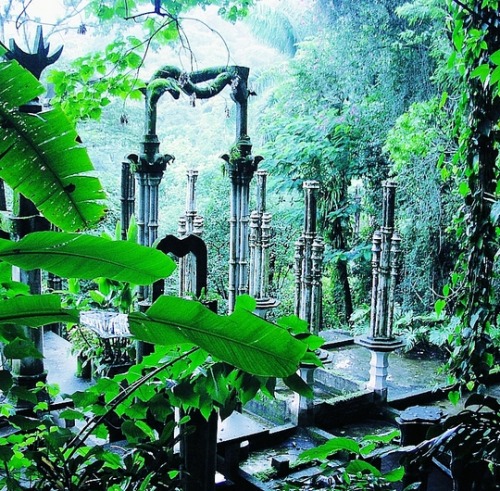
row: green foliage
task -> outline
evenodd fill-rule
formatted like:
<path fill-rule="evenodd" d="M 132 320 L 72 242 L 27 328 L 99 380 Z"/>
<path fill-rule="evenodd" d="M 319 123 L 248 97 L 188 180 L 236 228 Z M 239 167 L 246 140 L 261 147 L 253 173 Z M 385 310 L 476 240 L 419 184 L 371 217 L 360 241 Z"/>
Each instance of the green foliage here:
<path fill-rule="evenodd" d="M 135 313 L 130 316 L 130 331 L 139 339 L 152 343 L 166 345 L 190 343 L 198 345 L 218 358 L 255 375 L 285 377 L 293 373 L 306 351 L 307 345 L 295 339 L 284 329 L 273 326 L 251 313 L 254 308 L 236 307 L 234 312 L 229 316 L 219 317 L 198 303 L 174 297 L 161 297 L 143 314 Z"/>
<path fill-rule="evenodd" d="M 0 120 L 2 128 L 0 143 L 0 177 L 13 189 L 25 195 L 29 194 L 30 198 L 47 219 L 59 227 L 68 230 L 84 229 L 97 223 L 102 217 L 104 210 L 102 202 L 105 196 L 98 179 L 87 174 L 94 169 L 85 150 L 77 141 L 77 134 L 61 110 L 54 109 L 37 114 L 27 114 L 19 111 L 19 106 L 25 105 L 44 91 L 42 85 L 28 72 L 22 68 L 14 61 L 0 61 L 0 85 L 4 88 L 0 94 Z"/>
<path fill-rule="evenodd" d="M 34 295 L 32 296 L 20 296 L 9 299 L 5 299 L 0 302 L 0 324 L 14 324 L 27 325 L 31 327 L 39 327 L 45 324 L 57 322 L 73 322 L 78 319 L 76 312 L 66 309 L 62 309 L 59 297 L 52 295 Z"/>
<path fill-rule="evenodd" d="M 381 435 L 367 435 L 359 442 L 351 438 L 343 437 L 336 437 L 319 446 L 305 451 L 300 454 L 297 464 L 309 463 L 314 461 L 319 462 L 323 468 L 322 477 L 328 476 L 326 481 L 336 489 L 347 490 L 366 490 L 370 489 L 377 490 L 392 489 L 390 483 L 398 482 L 402 480 L 405 471 L 401 467 L 382 473 L 377 467 L 370 463 L 368 459 L 378 447 L 383 447 L 386 452 L 391 450 L 393 440 L 399 436 L 399 430 Z"/>
<path fill-rule="evenodd" d="M 495 489 L 498 485 L 500 473 L 500 450 L 497 442 L 500 435 L 500 406 L 496 398 L 477 394 L 472 394 L 465 403 L 464 409 L 448 417 L 443 423 L 442 432 L 419 445 L 405 457 L 405 464 L 411 466 L 421 466 L 438 454 L 446 451 L 451 457 L 451 470 L 452 476 L 457 483 L 465 489 Z"/>
<path fill-rule="evenodd" d="M 144 87 L 144 83 L 138 77 L 139 71 L 144 62 L 144 43 L 130 35 L 125 41 L 119 40 L 107 46 L 103 52 L 92 53 L 73 61 L 68 70 L 51 70 L 47 80 L 55 85 L 56 97 L 52 99 L 52 103 L 60 106 L 65 113 L 74 120 L 87 119 L 100 119 L 103 109 L 111 103 L 112 99 L 118 97 L 123 99 L 142 100 L 142 93 L 140 89 Z"/>
<path fill-rule="evenodd" d="M 125 99 L 142 99 L 141 90 L 146 86 L 140 77 L 140 72 L 149 53 L 156 48 L 184 40 L 185 35 L 182 30 L 182 15 L 196 7 L 219 6 L 219 15 L 232 22 L 246 16 L 253 0 L 185 0 L 181 2 L 168 0 L 156 2 L 154 6 L 149 0 L 130 1 L 94 0 L 87 4 L 86 12 L 91 24 L 96 21 L 106 34 L 113 33 L 115 38 L 100 51 L 83 56 L 74 60 L 68 70 L 53 70 L 47 79 L 54 84 L 56 95 L 52 102 L 61 106 L 68 116 L 76 120 L 99 119 L 104 109 L 115 96 Z"/>
<path fill-rule="evenodd" d="M 394 327 L 397 334 L 403 338 L 405 343 L 405 351 L 410 351 L 415 348 L 424 352 L 428 349 L 434 352 L 441 352 L 444 356 L 448 347 L 449 338 L 455 327 L 444 314 L 433 312 L 429 314 L 416 315 L 412 310 L 407 311 L 401 316 L 397 316 Z"/>
<path fill-rule="evenodd" d="M 92 0 L 89 5 L 90 12 L 102 20 L 106 21 L 118 18 L 126 19 L 139 18 L 146 15 L 144 12 L 144 6 L 146 6 L 146 12 L 151 15 L 146 23 L 151 34 L 154 34 L 158 29 L 158 24 L 152 21 L 164 21 L 163 17 L 167 17 L 167 23 L 177 22 L 180 15 L 193 8 L 199 6 L 205 8 L 211 5 L 219 6 L 219 14 L 229 20 L 234 21 L 248 14 L 248 9 L 254 2 L 247 0 L 185 0 L 181 2 L 169 0 L 160 0 L 153 3 L 147 0 L 126 1 L 100 0 Z"/>
<path fill-rule="evenodd" d="M 479 4 L 471 1 L 452 5 L 453 23 L 451 27 L 454 47 L 453 61 L 466 88 L 463 92 L 457 111 L 455 125 L 459 146 L 453 161 L 460 193 L 464 200 L 464 205 L 456 222 L 456 231 L 463 248 L 462 256 L 448 288 L 448 298 L 454 306 L 454 315 L 459 319 L 452 341 L 453 349 L 448 366 L 455 382 L 470 389 L 481 390 L 482 378 L 487 375 L 494 364 L 497 353 L 490 334 L 497 322 L 496 299 L 494 288 L 495 264 L 498 247 L 498 230 L 492 217 L 492 205 L 498 198 L 498 126 L 500 119 L 500 100 L 495 72 L 500 40 L 498 2 L 485 0 Z"/>
<path fill-rule="evenodd" d="M 76 407 L 61 411 L 60 417 L 68 422 L 81 421 L 85 422 L 88 414 L 94 414 L 93 418 L 83 424 L 81 431 L 76 433 L 58 426 L 52 414 L 47 409 L 39 411 L 37 418 L 27 417 L 10 417 L 10 423 L 17 431 L 0 439 L 0 459 L 8 472 L 2 473 L 1 482 L 5 489 L 21 489 L 25 483 L 31 482 L 32 489 L 53 489 L 54 483 L 73 490 L 84 490 L 99 489 L 104 481 L 107 489 L 174 489 L 178 482 L 177 463 L 174 457 L 173 447 L 176 441 L 173 434 L 174 428 L 171 411 L 159 381 L 165 382 L 165 376 L 149 377 L 149 382 L 144 380 L 140 390 L 130 376 L 131 384 L 127 389 L 121 389 L 119 383 L 108 379 L 101 379 L 85 393 L 75 393 L 72 398 Z M 99 445 L 88 445 L 86 441 L 91 434 L 99 438 L 105 437 L 113 430 L 118 414 L 121 419 L 121 431 L 128 441 L 121 453 Z M 152 394 L 146 407 L 144 400 L 148 387 Z M 146 363 L 141 368 L 146 370 L 152 366 Z M 131 405 L 131 395 L 136 394 L 136 398 Z"/>
<path fill-rule="evenodd" d="M 425 102 L 415 103 L 397 120 L 395 125 L 390 131 L 384 148 L 393 163 L 392 172 L 396 174 L 398 183 L 397 202 L 397 227 L 402 237 L 402 271 L 400 289 L 402 310 L 411 310 L 417 313 L 425 313 L 432 309 L 433 304 L 436 300 L 436 294 L 447 280 L 458 256 L 456 238 L 447 231 L 458 206 L 458 197 L 453 194 L 452 188 L 444 179 L 451 181 L 447 164 L 443 163 L 439 166 L 445 155 L 454 150 L 451 135 L 450 118 L 441 100 L 436 97 Z"/>
<path fill-rule="evenodd" d="M 278 50 L 290 56 L 294 56 L 296 52 L 297 34 L 293 24 L 290 18 L 282 8 L 278 10 L 276 7 L 272 8 L 266 4 L 257 3 L 245 20 L 252 30 L 255 35 Z"/>
<path fill-rule="evenodd" d="M 36 232 L 26 236 L 21 240 L 15 243 L 4 239 L 0 239 L 0 259 L 9 263 L 28 270 L 41 268 L 66 278 L 75 278 L 92 279 L 100 276 L 119 281 L 129 281 L 135 284 L 147 284 L 170 275 L 175 268 L 174 261 L 159 251 L 148 249 L 132 242 L 120 241 L 112 241 L 105 238 L 88 235 L 70 234 L 59 232 Z"/>

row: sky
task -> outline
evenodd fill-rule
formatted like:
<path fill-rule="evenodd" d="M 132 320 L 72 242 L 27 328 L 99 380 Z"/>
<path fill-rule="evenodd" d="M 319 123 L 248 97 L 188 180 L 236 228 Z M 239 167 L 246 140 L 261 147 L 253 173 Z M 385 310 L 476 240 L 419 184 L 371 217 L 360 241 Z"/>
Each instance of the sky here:
<path fill-rule="evenodd" d="M 197 9 L 186 15 L 187 20 L 183 24 L 199 67 L 230 64 L 261 67 L 281 62 L 280 56 L 275 50 L 255 41 L 248 26 L 241 22 L 234 24 L 225 21 L 218 16 L 216 8 L 209 8 L 205 10 Z M 93 36 L 93 30 L 90 25 L 85 36 L 77 35 L 77 27 L 85 21 L 85 14 L 79 13 L 65 23 L 71 29 L 53 32 L 55 23 L 64 16 L 65 9 L 63 0 L 32 0 L 27 10 L 31 21 L 22 26 L 27 29 L 17 29 L 14 22 L 5 25 L 5 43 L 13 38 L 22 49 L 32 51 L 36 26 L 39 22 L 43 27 L 45 37 L 48 37 L 52 52 L 60 46 L 64 46 L 62 61 L 75 58 L 91 51 L 97 51 L 113 38 L 106 39 L 101 31 L 98 36 Z M 176 57 L 178 61 L 171 64 L 189 64 L 188 52 L 175 51 L 166 55 Z M 151 56 L 152 65 L 163 64 L 160 60 L 166 53 Z M 19 6 L 16 11 L 17 16 L 20 11 Z"/>

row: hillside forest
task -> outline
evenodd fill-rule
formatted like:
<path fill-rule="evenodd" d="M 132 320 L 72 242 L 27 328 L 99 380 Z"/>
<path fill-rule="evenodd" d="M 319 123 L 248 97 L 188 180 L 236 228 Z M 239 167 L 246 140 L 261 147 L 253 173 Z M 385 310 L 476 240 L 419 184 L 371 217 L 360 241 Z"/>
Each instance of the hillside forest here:
<path fill-rule="evenodd" d="M 386 178 L 397 181 L 396 228 L 402 237 L 401 272 L 396 294 L 395 324 L 408 346 L 437 347 L 445 351 L 456 374 L 473 377 L 491 363 L 500 343 L 498 298 L 498 140 L 500 60 L 498 1 L 481 2 L 445 0 L 381 0 L 199 1 L 165 2 L 66 0 L 58 3 L 47 21 L 47 9 L 36 10 L 36 2 L 8 0 L 0 8 L 0 39 L 6 46 L 12 37 L 20 46 L 31 47 L 37 22 L 42 24 L 50 47 L 64 46 L 62 58 L 46 70 L 43 82 L 50 87 L 47 97 L 74 121 L 108 195 L 108 215 L 96 232 L 114 235 L 119 215 L 120 164 L 125 155 L 136 152 L 143 133 L 144 113 L 141 88 L 158 67 L 171 64 L 187 71 L 228 64 L 249 66 L 252 94 L 249 109 L 249 130 L 254 154 L 264 157 L 260 167 L 268 172 L 268 208 L 272 213 L 273 241 L 269 274 L 271 294 L 281 302 L 275 316 L 293 311 L 293 244 L 302 231 L 304 180 L 321 181 L 318 224 L 326 245 L 323 279 L 323 328 L 365 332 L 368 326 L 371 280 L 371 238 L 381 219 L 381 185 Z M 206 101 L 182 95 L 178 101 L 165 97 L 158 106 L 158 131 L 163 152 L 175 155 L 161 184 L 160 234 L 176 232 L 179 217 L 184 211 L 187 169 L 198 169 L 197 206 L 206 223 L 203 237 L 209 249 L 209 292 L 224 305 L 227 289 L 229 183 L 220 158 L 234 143 L 235 105 L 225 93 Z M 464 367 L 463 358 L 476 360 Z"/>

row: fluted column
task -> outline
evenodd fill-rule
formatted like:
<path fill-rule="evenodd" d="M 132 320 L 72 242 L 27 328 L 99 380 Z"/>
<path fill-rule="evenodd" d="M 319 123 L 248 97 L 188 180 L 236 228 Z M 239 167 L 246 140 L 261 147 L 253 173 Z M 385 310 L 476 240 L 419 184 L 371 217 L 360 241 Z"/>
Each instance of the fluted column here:
<path fill-rule="evenodd" d="M 181 238 L 192 234 L 201 235 L 203 226 L 203 218 L 198 215 L 196 207 L 196 184 L 199 172 L 197 170 L 191 169 L 187 171 L 186 201 L 185 214 L 180 220 L 182 220 L 182 229 L 179 229 L 179 235 Z M 196 292 L 196 258 L 191 254 L 189 254 L 179 259 L 179 295 L 182 296 Z"/>
<path fill-rule="evenodd" d="M 268 291 L 269 277 L 268 279 L 269 263 L 269 250 L 271 243 L 272 230 L 271 225 L 272 215 L 266 211 L 266 194 L 267 172 L 260 170 L 255 172 L 256 178 L 256 209 L 250 214 L 250 269 L 249 294 L 257 300 L 257 304 L 256 313 L 264 318 L 268 311 L 280 304 L 277 300 L 269 297 Z"/>
<path fill-rule="evenodd" d="M 306 181 L 303 185 L 305 196 L 305 207 L 303 231 L 302 235 L 296 243 L 295 262 L 295 282 L 296 286 L 295 299 L 295 313 L 302 319 L 308 322 L 310 329 L 314 332 L 319 332 L 321 321 L 321 314 L 322 294 L 321 281 L 324 246 L 323 241 L 317 235 L 316 227 L 317 203 L 317 196 L 320 186 L 318 181 Z"/>
<path fill-rule="evenodd" d="M 304 254 L 305 241 L 303 237 L 299 237 L 295 243 L 294 267 L 295 285 L 295 290 L 294 313 L 296 316 L 300 316 L 300 310 L 302 294 L 302 262 Z"/>
<path fill-rule="evenodd" d="M 373 391 L 381 401 L 385 401 L 387 397 L 388 356 L 393 351 L 403 346 L 402 342 L 393 335 L 393 320 L 396 283 L 399 275 L 400 237 L 394 229 L 395 199 L 396 185 L 394 181 L 384 181 L 383 186 L 383 225 L 373 234 L 372 255 L 372 290 L 369 334 L 356 339 L 357 343 L 371 350 L 370 373 L 370 379 L 366 387 Z"/>

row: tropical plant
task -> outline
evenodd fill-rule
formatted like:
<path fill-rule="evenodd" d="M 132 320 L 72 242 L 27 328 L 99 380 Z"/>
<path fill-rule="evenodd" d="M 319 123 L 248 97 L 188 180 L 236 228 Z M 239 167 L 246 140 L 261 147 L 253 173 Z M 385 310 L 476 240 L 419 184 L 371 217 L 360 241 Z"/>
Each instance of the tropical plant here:
<path fill-rule="evenodd" d="M 105 196 L 98 179 L 89 175 L 93 167 L 84 148 L 78 143 L 76 131 L 72 128 L 63 112 L 58 108 L 35 115 L 19 111 L 19 107 L 27 104 L 45 91 L 44 87 L 28 72 L 13 62 L 2 62 L 0 76 L 3 87 L 0 111 L 2 130 L 0 145 L 0 176 L 13 190 L 30 196 L 31 200 L 44 216 L 55 225 L 67 231 L 82 230 L 97 222 L 102 218 L 105 209 L 103 201 Z M 7 52 L 0 45 L 0 57 Z"/>
<path fill-rule="evenodd" d="M 372 463 L 374 456 L 380 458 L 383 453 L 388 453 L 394 449 L 393 440 L 399 436 L 399 431 L 395 430 L 386 434 L 364 436 L 359 442 L 354 439 L 345 437 L 336 437 L 317 447 L 302 452 L 298 457 L 297 466 L 313 462 L 319 462 L 322 468 L 322 472 L 318 479 L 318 485 L 328 485 L 335 489 L 346 490 L 386 490 L 393 489 L 392 483 L 401 481 L 405 470 L 401 467 L 383 473 Z"/>
<path fill-rule="evenodd" d="M 32 413 L 20 414 L 11 403 L 1 404 L 1 410 L 13 432 L 0 439 L 1 481 L 5 489 L 107 489 L 172 489 L 178 481 L 178 465 L 172 462 L 173 436 L 172 406 L 179 406 L 185 411 L 195 408 L 207 417 L 218 408 L 224 417 L 233 409 L 238 391 L 244 403 L 261 388 L 270 393 L 273 377 L 281 377 L 293 388 L 309 395 L 311 391 L 296 373 L 300 360 L 319 363 L 314 351 L 322 340 L 305 332 L 292 322 L 289 328 L 271 324 L 250 312 L 256 307 L 251 300 L 241 299 L 231 316 L 219 317 L 196 302 L 176 298 L 160 297 L 146 312 L 129 314 L 130 329 L 139 339 L 165 346 L 117 380 L 101 379 L 90 390 L 71 396 L 75 406 L 59 415 L 66 420 L 86 420 L 90 412 L 91 416 L 77 435 L 55 423 L 50 399 L 43 396 L 51 389 L 40 382 L 34 392 L 18 384 L 7 370 L 0 371 L 0 387 L 10 400 L 27 403 Z M 173 261 L 159 251 L 128 242 L 74 233 L 46 231 L 26 234 L 20 241 L 0 240 L 0 260 L 27 270 L 41 268 L 67 278 L 107 278 L 113 281 L 148 284 L 168 276 L 174 269 Z M 8 155 L 9 149 L 24 145 L 30 152 L 30 167 L 21 152 L 9 171 L 2 174 L 8 183 L 21 187 L 24 181 L 18 172 L 28 172 L 47 161 L 54 162 L 50 176 L 59 184 L 68 174 L 69 165 L 65 159 L 75 146 L 74 138 L 58 138 L 59 133 L 66 135 L 72 131 L 67 119 L 60 119 L 54 129 L 47 123 L 53 121 L 50 115 L 40 114 L 36 137 L 31 137 L 32 123 L 22 121 L 9 97 L 13 94 L 18 104 L 26 101 L 11 86 L 20 80 L 13 75 L 19 74 L 29 97 L 39 92 L 39 83 L 14 62 L 2 61 L 0 65 L 0 76 L 5 88 L 0 95 L 0 107 L 5 109 L 2 120 L 15 126 L 0 136 L 2 144 L 12 139 L 3 156 Z M 62 308 L 59 295 L 26 295 L 10 298 L 6 294 L 0 305 L 0 339 L 4 345 L 4 357 L 12 359 L 41 357 L 23 326 L 34 328 L 53 322 L 78 322 L 78 311 Z M 71 230 L 98 221 L 102 207 L 94 202 L 102 196 L 93 192 L 100 187 L 97 179 L 90 188 L 88 201 L 83 198 L 74 201 L 63 195 L 67 208 L 55 207 L 64 216 L 46 213 L 54 223 Z M 89 437 L 107 437 L 117 425 L 129 444 L 123 456 L 99 445 L 87 445 Z M 37 186 L 28 179 L 21 191 L 43 209 L 44 201 Z M 61 193 L 71 194 L 75 192 L 70 182 L 61 187 Z M 297 337 L 291 334 L 299 328 Z"/>
<path fill-rule="evenodd" d="M 451 1 L 451 12 L 454 20 L 451 29 L 454 50 L 449 61 L 456 67 L 464 87 L 456 113 L 455 123 L 456 135 L 459 145 L 452 162 L 452 170 L 455 174 L 458 190 L 463 199 L 463 204 L 456 222 L 456 232 L 462 247 L 460 259 L 449 284 L 445 286 L 443 292 L 454 314 L 458 319 L 452 342 L 452 351 L 448 366 L 453 376 L 451 381 L 462 387 L 481 391 L 483 381 L 493 366 L 498 353 L 491 339 L 491 333 L 498 320 L 498 301 L 495 291 L 494 284 L 498 247 L 498 231 L 493 212 L 493 205 L 498 199 L 498 181 L 499 143 L 498 128 L 500 117 L 500 38 L 498 1 L 468 2 Z"/>
<path fill-rule="evenodd" d="M 500 475 L 500 450 L 497 443 L 500 436 L 500 405 L 495 398 L 477 394 L 473 394 L 466 400 L 463 410 L 448 417 L 439 428 L 439 434 L 429 435 L 431 437 L 407 453 L 405 465 L 411 468 L 416 466 L 421 469 L 434 457 L 449 467 L 454 481 L 454 490 L 458 491 L 477 490 L 492 490 L 499 489 Z"/>

